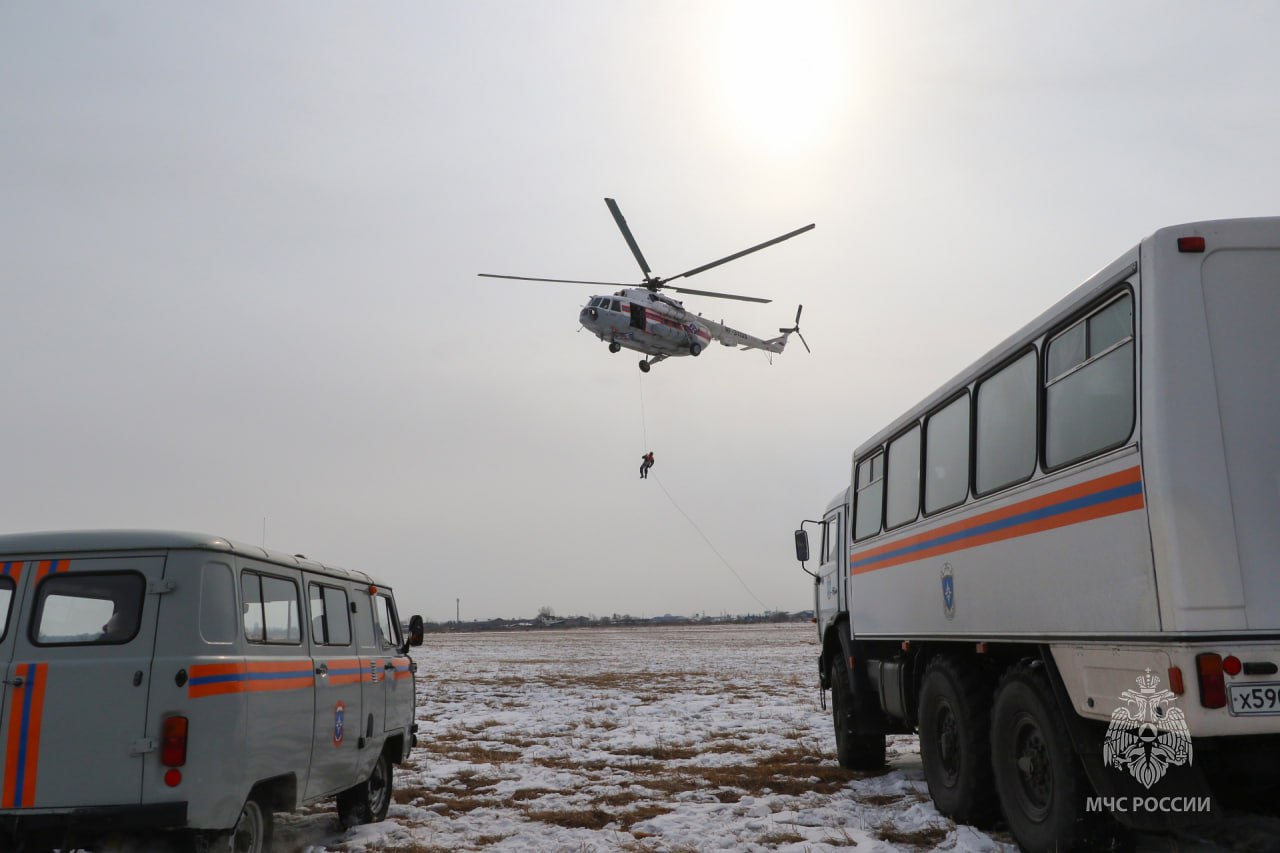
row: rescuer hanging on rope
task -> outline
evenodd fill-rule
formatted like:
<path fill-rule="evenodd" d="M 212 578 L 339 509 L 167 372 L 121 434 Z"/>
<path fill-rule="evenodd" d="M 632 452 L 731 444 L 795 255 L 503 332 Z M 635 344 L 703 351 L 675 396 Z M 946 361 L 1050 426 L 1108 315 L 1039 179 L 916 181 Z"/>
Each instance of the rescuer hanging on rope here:
<path fill-rule="evenodd" d="M 646 480 L 648 471 L 654 464 L 654 455 L 651 450 L 642 456 L 642 463 L 639 470 L 639 477 Z"/>

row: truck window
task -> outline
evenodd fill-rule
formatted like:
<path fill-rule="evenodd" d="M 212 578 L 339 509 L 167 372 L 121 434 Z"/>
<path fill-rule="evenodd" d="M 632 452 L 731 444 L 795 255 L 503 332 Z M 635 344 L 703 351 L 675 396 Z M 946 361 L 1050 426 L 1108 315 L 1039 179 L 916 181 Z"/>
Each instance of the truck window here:
<path fill-rule="evenodd" d="M 314 643 L 319 645 L 348 646 L 351 642 L 350 610 L 346 593 L 343 589 L 315 584 L 311 584 L 309 588 L 310 614 L 312 622 L 312 638 Z"/>
<path fill-rule="evenodd" d="M 983 495 L 1029 479 L 1035 470 L 1037 459 L 1037 401 L 1038 393 L 1037 358 L 1034 350 L 1030 350 L 976 386 L 976 467 L 975 488 L 976 494 Z"/>
<path fill-rule="evenodd" d="M 3 640 L 7 634 L 7 628 L 10 612 L 10 606 L 12 602 L 15 585 L 13 579 L 6 577 L 0 577 L 0 640 Z"/>
<path fill-rule="evenodd" d="M 1053 338 L 1048 344 L 1047 361 L 1045 463 L 1048 468 L 1060 467 L 1123 444 L 1132 432 L 1135 418 L 1134 346 L 1132 297 L 1126 294 Z"/>
<path fill-rule="evenodd" d="M 399 626 L 395 616 L 394 608 L 389 597 L 377 594 L 373 599 L 373 606 L 375 637 L 376 644 L 384 648 L 391 648 L 401 645 Z"/>
<path fill-rule="evenodd" d="M 48 576 L 39 584 L 32 628 L 32 641 L 38 645 L 103 644 L 118 644 L 130 642 L 139 631 L 146 584 L 141 575 L 130 573 L 112 574 L 61 574 Z"/>
<path fill-rule="evenodd" d="M 890 443 L 888 451 L 886 528 L 894 528 L 916 520 L 919 514 L 920 492 L 920 430 L 917 425 Z"/>
<path fill-rule="evenodd" d="M 297 587 L 291 580 L 245 570 L 242 575 L 242 587 L 244 595 L 244 620 L 245 637 L 249 642 L 258 643 L 300 645 L 301 641 L 300 612 Z"/>
<path fill-rule="evenodd" d="M 874 455 L 858 463 L 857 469 L 855 523 L 855 539 L 862 540 L 880 531 L 883 502 L 884 453 L 877 451 Z"/>
<path fill-rule="evenodd" d="M 970 435 L 969 396 L 964 394 L 929 417 L 926 421 L 924 483 L 924 511 L 929 514 L 956 506 L 965 501 L 968 491 Z"/>

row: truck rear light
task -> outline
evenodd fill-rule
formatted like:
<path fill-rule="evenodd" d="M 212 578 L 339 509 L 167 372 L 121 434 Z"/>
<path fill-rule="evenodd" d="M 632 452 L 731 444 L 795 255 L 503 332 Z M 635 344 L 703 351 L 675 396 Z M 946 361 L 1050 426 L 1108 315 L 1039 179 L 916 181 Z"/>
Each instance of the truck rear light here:
<path fill-rule="evenodd" d="M 1226 695 L 1221 656 L 1215 653 L 1201 653 L 1196 658 L 1201 706 L 1213 709 L 1226 707 Z"/>
<path fill-rule="evenodd" d="M 161 743 L 161 763 L 167 767 L 180 767 L 185 765 L 187 746 L 188 722 L 187 717 L 177 716 L 172 716 L 164 719 L 162 726 Z"/>
<path fill-rule="evenodd" d="M 1222 662 L 1222 669 L 1227 675 L 1234 676 L 1239 675 L 1242 670 L 1242 664 L 1240 660 L 1233 655 L 1228 655 Z"/>
<path fill-rule="evenodd" d="M 1179 252 L 1188 253 L 1203 253 L 1206 248 L 1206 242 L 1204 237 L 1201 236 L 1177 237 L 1177 244 Z"/>

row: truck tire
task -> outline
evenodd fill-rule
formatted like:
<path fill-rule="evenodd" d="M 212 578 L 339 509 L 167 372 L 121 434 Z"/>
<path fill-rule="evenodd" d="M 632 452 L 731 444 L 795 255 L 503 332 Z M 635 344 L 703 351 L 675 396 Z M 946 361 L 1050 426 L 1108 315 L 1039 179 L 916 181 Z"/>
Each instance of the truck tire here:
<path fill-rule="evenodd" d="M 847 769 L 866 771 L 877 770 L 885 765 L 886 755 L 886 736 L 881 732 L 868 733 L 859 730 L 849 670 L 843 659 L 836 657 L 830 663 L 829 682 L 832 686 L 832 712 L 837 750 L 838 764 Z"/>
<path fill-rule="evenodd" d="M 1003 814 L 1013 836 L 1025 851 L 1061 851 L 1087 849 L 1102 826 L 1084 812 L 1085 797 L 1091 790 L 1084 776 L 1083 767 L 1074 750 L 1045 673 L 1025 663 L 1007 670 L 997 689 L 991 720 L 991 739 L 994 776 Z"/>
<path fill-rule="evenodd" d="M 999 814 L 999 802 L 994 794 L 989 736 L 992 699 L 990 681 L 977 667 L 945 656 L 933 657 L 926 667 L 920 689 L 918 708 L 919 745 L 923 769 L 931 796 L 938 810 L 957 822 L 981 826 L 990 825 Z"/>
<path fill-rule="evenodd" d="M 392 798 L 393 786 L 393 770 L 389 755 L 385 751 L 379 755 L 367 780 L 339 793 L 336 798 L 340 822 L 345 829 L 361 824 L 379 822 L 386 819 Z"/>

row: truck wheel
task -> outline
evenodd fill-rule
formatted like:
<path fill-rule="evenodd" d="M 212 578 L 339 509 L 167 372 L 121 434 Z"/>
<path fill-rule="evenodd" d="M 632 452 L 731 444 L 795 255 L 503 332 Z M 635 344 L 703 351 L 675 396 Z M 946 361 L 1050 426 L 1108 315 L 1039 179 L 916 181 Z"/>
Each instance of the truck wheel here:
<path fill-rule="evenodd" d="M 200 853 L 263 853 L 271 849 L 271 842 L 273 826 L 272 812 L 260 800 L 250 797 L 245 803 L 235 826 L 232 830 L 224 832 L 200 833 L 195 838 L 194 849 Z"/>
<path fill-rule="evenodd" d="M 849 670 L 842 658 L 834 658 L 830 663 L 829 681 L 832 686 L 832 712 L 836 743 L 838 764 L 847 769 L 867 771 L 882 768 L 885 763 L 886 742 L 884 733 L 868 733 L 860 731 L 856 716 Z"/>
<path fill-rule="evenodd" d="M 360 824 L 380 822 L 386 819 L 391 801 L 393 788 L 393 771 L 389 755 L 384 751 L 378 758 L 368 779 L 338 794 L 337 803 L 339 818 L 344 828 L 349 828 Z"/>
<path fill-rule="evenodd" d="M 1087 844 L 1097 822 L 1087 820 L 1082 806 L 1090 789 L 1066 731 L 1045 674 L 1025 664 L 1010 669 L 1000 681 L 992 711 L 991 740 L 995 785 L 1007 824 L 1018 843 L 1027 851 L 1074 850 Z"/>
<path fill-rule="evenodd" d="M 987 825 L 998 815 L 998 803 L 992 792 L 992 774 L 989 738 L 991 695 L 989 682 L 978 669 L 944 656 L 933 657 L 926 667 L 920 690 L 918 710 L 919 741 L 922 764 L 931 797 L 939 811 L 959 823 Z"/>

